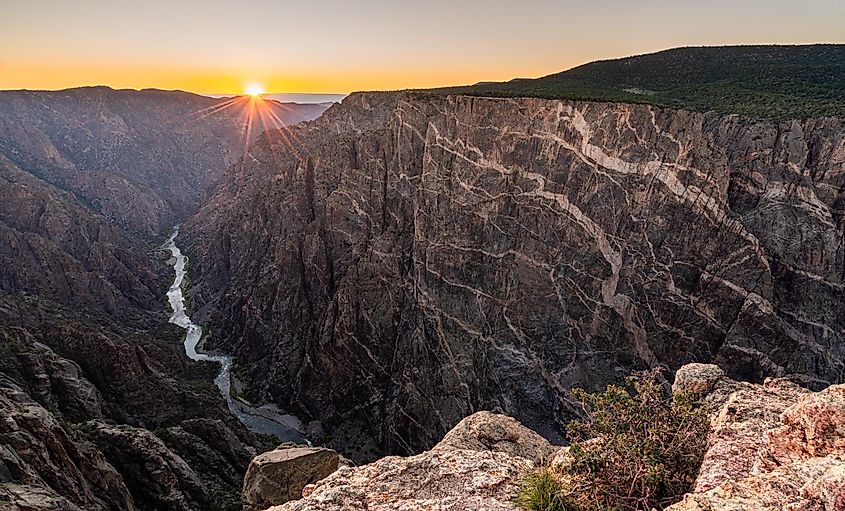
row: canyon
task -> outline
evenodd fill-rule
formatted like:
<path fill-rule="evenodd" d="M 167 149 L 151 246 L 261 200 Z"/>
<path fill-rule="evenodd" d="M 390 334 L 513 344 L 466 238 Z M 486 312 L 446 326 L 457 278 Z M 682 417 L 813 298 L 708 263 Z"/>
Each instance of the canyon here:
<path fill-rule="evenodd" d="M 250 100 L 246 98 L 217 99 L 179 91 L 143 90 L 116 90 L 106 87 L 84 87 L 59 91 L 0 91 L 0 152 L 13 163 L 58 188 L 72 193 L 87 206 L 119 226 L 142 235 L 153 236 L 193 213 L 230 165 L 243 155 L 243 149 L 258 135 L 258 130 L 247 139 L 245 122 Z M 329 104 L 290 104 L 268 100 L 263 103 L 279 118 L 266 124 L 273 127 L 317 118 Z"/>
<path fill-rule="evenodd" d="M 551 440 L 563 440 L 563 424 L 582 413 L 567 391 L 574 386 L 596 391 L 637 369 L 663 366 L 669 374 L 690 361 L 716 363 L 734 378 L 758 382 L 769 376 L 789 377 L 815 390 L 843 380 L 843 191 L 845 128 L 839 118 L 778 122 L 637 105 L 520 98 L 503 99 L 407 92 L 354 94 L 315 121 L 292 128 L 293 147 L 269 130 L 251 147 L 247 166 L 231 170 L 213 196 L 184 227 L 198 305 L 216 311 L 207 318 L 223 350 L 245 360 L 258 394 L 327 431 L 330 445 L 361 463 L 386 454 L 408 455 L 431 447 L 462 418 L 482 409 L 508 414 Z"/>
<path fill-rule="evenodd" d="M 267 448 L 267 440 L 254 434 L 233 417 L 213 383 L 217 368 L 185 357 L 182 329 L 168 324 L 165 294 L 174 277 L 158 234 L 195 209 L 208 189 L 238 157 L 244 126 L 238 111 L 213 112 L 199 120 L 196 112 L 221 105 L 221 101 L 185 93 L 157 91 L 115 91 L 104 87 L 52 92 L 0 91 L 0 402 L 0 508 L 26 510 L 239 509 L 243 475 L 252 457 Z M 297 112 L 295 105 L 283 105 L 294 116 L 318 116 L 325 106 L 309 106 Z"/>
<path fill-rule="evenodd" d="M 571 388 L 600 391 L 637 370 L 659 368 L 676 387 L 700 390 L 711 417 L 710 447 L 694 491 L 672 509 L 736 509 L 764 498 L 795 509 L 835 509 L 840 495 L 842 446 L 821 418 L 841 416 L 841 384 L 845 379 L 845 246 L 845 125 L 840 117 L 809 116 L 800 120 L 769 119 L 644 104 L 531 97 L 489 97 L 446 90 L 354 93 L 339 104 L 295 105 L 260 99 L 205 97 L 182 92 L 91 87 L 61 91 L 1 91 L 0 104 L 0 505 L 16 511 L 262 509 L 441 509 L 447 507 L 514 509 L 511 497 L 527 471 L 565 455 L 566 423 L 585 414 Z M 273 113 L 272 122 L 244 129 L 256 100 Z M 821 410 L 816 444 L 799 438 L 814 410 Z M 791 490 L 777 495 L 771 478 L 787 477 Z M 266 418 L 287 420 L 284 432 Z"/>

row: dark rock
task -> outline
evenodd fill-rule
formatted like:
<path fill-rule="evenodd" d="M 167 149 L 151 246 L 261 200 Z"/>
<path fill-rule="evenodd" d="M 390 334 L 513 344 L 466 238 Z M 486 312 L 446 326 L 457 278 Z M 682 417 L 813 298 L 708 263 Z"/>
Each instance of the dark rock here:
<path fill-rule="evenodd" d="M 88 87 L 59 91 L 0 91 L 0 152 L 23 169 L 63 190 L 70 190 L 92 209 L 127 230 L 150 236 L 155 235 L 194 210 L 228 165 L 240 159 L 243 147 L 244 111 L 249 106 L 246 99 L 233 102 L 178 91 L 116 90 L 104 87 Z M 315 118 L 325 110 L 326 105 L 283 104 L 268 101 L 264 103 L 284 123 L 290 124 Z M 252 130 L 258 135 L 262 126 Z"/>
<path fill-rule="evenodd" d="M 845 127 L 840 119 L 818 119 L 780 123 L 623 104 L 384 93 L 352 95 L 316 121 L 294 129 L 295 151 L 269 131 L 252 148 L 246 166 L 232 170 L 209 203 L 185 226 L 195 279 L 202 282 L 202 300 L 216 303 L 211 326 L 226 349 L 245 361 L 258 394 L 325 426 L 330 447 L 347 449 L 358 461 L 386 453 L 411 453 L 433 446 L 457 421 L 479 409 L 502 411 L 551 439 L 562 437 L 561 426 L 582 412 L 568 392 L 574 386 L 598 391 L 634 369 L 662 366 L 672 371 L 692 361 L 715 362 L 731 377 L 761 382 L 767 376 L 803 375 L 812 388 L 840 380 L 845 368 L 845 316 L 839 313 L 845 295 L 842 199 Z"/>
<path fill-rule="evenodd" d="M 245 511 L 258 511 L 293 500 L 300 499 L 304 486 L 318 482 L 338 469 L 338 454 L 332 450 L 320 448 L 295 447 L 266 452 L 254 458 L 250 464 L 245 477 L 242 497 Z"/>
<path fill-rule="evenodd" d="M 21 509 L 52 509 L 76 509 L 73 505 L 88 510 L 134 510 L 133 500 L 121 476 L 99 451 L 81 443 L 47 410 L 30 399 L 23 390 L 0 374 L 0 475 L 0 486 L 6 488 L 8 500 Z M 3 497 L 0 492 L 0 504 Z"/>
<path fill-rule="evenodd" d="M 159 434 L 169 449 L 185 460 L 195 471 L 207 489 L 208 500 L 214 502 L 218 509 L 237 510 L 241 508 L 241 491 L 245 474 L 251 460 L 255 454 L 255 449 L 243 443 L 239 437 L 221 420 L 202 419 L 190 419 L 182 422 L 177 426 L 168 428 Z"/>
<path fill-rule="evenodd" d="M 110 425 L 100 421 L 90 421 L 80 427 L 105 455 L 111 464 L 124 475 L 127 486 L 135 497 L 138 508 L 183 511 L 206 508 L 205 500 L 207 491 L 200 477 L 182 458 L 170 451 L 162 441 L 149 431 L 124 425 Z"/>

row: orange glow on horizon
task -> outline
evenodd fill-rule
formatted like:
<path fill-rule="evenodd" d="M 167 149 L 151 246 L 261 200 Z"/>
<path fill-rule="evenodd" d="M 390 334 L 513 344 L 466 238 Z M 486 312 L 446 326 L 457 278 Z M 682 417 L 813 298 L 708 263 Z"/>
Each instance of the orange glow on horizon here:
<path fill-rule="evenodd" d="M 467 66 L 455 69 L 341 69 L 330 71 L 307 69 L 291 70 L 283 76 L 270 72 L 257 72 L 253 70 L 176 69 L 151 65 L 114 65 L 89 62 L 84 63 L 0 60 L 0 89 L 56 90 L 83 86 L 104 85 L 117 89 L 137 89 L 152 88 L 168 90 L 182 90 L 202 94 L 245 94 L 247 87 L 255 86 L 261 89 L 261 94 L 304 92 L 323 94 L 344 94 L 356 91 L 375 90 L 391 90 L 459 85 L 491 80 L 508 80 L 515 76 L 534 77 L 561 70 L 556 68 L 550 69 L 540 66 L 516 71 L 503 67 L 495 71 Z M 254 76 L 254 83 L 244 84 L 244 76 Z"/>
<path fill-rule="evenodd" d="M 201 94 L 242 95 L 247 81 L 258 82 L 267 93 L 347 94 L 354 91 L 426 88 L 544 76 L 596 60 L 617 58 L 678 47 L 743 44 L 797 44 L 845 42 L 842 27 L 845 5 L 841 0 L 818 0 L 810 10 L 804 3 L 787 0 L 768 0 L 764 14 L 755 2 L 656 2 L 532 0 L 513 2 L 431 0 L 427 2 L 385 2 L 381 0 L 360 0 L 352 9 L 342 2 L 311 2 L 243 0 L 227 7 L 228 2 L 149 0 L 140 8 L 132 2 L 46 0 L 42 2 L 5 2 L 0 13 L 0 89 L 60 89 L 101 84 L 115 88 L 182 90 Z M 234 13 L 251 13 L 245 22 L 238 21 Z M 631 27 L 647 27 L 632 32 Z"/>

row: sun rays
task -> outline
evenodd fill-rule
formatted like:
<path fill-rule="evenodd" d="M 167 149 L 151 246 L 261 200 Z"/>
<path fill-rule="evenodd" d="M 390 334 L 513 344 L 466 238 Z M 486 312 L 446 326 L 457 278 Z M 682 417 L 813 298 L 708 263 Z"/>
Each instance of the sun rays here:
<path fill-rule="evenodd" d="M 294 133 L 284 119 L 284 112 L 291 109 L 286 105 L 274 100 L 261 97 L 265 92 L 260 86 L 250 85 L 245 90 L 245 95 L 223 99 L 211 106 L 186 114 L 186 124 L 190 125 L 211 116 L 222 115 L 235 115 L 242 125 L 242 129 L 238 145 L 241 154 L 239 159 L 240 173 L 244 174 L 251 146 L 258 137 L 266 137 L 267 145 L 274 159 L 283 157 L 283 151 L 287 151 L 298 160 L 304 160 L 301 148 Z"/>

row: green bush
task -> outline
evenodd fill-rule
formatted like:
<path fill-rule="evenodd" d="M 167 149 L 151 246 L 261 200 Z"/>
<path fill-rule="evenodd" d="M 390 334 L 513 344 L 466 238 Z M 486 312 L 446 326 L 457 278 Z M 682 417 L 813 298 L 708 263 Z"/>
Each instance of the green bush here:
<path fill-rule="evenodd" d="M 518 506 L 531 511 L 574 511 L 578 509 L 573 501 L 566 493 L 558 479 L 549 468 L 542 468 L 527 475 L 521 484 L 518 493 L 513 502 Z"/>
<path fill-rule="evenodd" d="M 577 389 L 572 392 L 584 404 L 586 419 L 568 424 L 571 441 L 568 461 L 561 466 L 546 470 L 542 476 L 533 473 L 525 479 L 516 502 L 522 507 L 532 510 L 630 511 L 662 509 L 676 501 L 692 487 L 706 449 L 709 422 L 705 411 L 696 405 L 696 396 L 685 394 L 670 396 L 658 382 L 658 372 L 636 374 L 626 380 L 626 387 L 609 385 L 605 392 L 593 394 Z M 569 507 L 554 507 L 553 502 L 570 502 Z M 561 479 L 566 481 L 566 487 L 562 488 Z"/>

